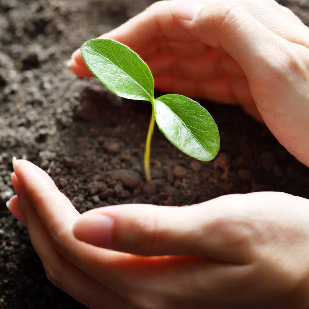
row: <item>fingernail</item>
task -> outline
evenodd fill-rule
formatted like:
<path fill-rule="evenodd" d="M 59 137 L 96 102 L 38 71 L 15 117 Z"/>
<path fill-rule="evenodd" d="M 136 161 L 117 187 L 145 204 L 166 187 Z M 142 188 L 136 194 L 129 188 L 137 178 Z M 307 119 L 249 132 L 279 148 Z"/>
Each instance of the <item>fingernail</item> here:
<path fill-rule="evenodd" d="M 199 13 L 205 6 L 204 4 L 196 2 L 188 2 L 179 1 L 175 2 L 172 2 L 172 11 L 175 17 L 181 19 L 189 21 L 194 20 Z"/>
<path fill-rule="evenodd" d="M 6 207 L 9 209 L 11 205 L 11 197 L 6 203 Z"/>
<path fill-rule="evenodd" d="M 7 208 L 8 208 L 11 213 L 20 223 L 26 227 L 26 222 L 21 211 L 20 206 L 18 202 L 18 200 L 16 196 L 14 196 L 10 198 L 6 203 Z"/>
<path fill-rule="evenodd" d="M 73 60 L 71 59 L 67 61 L 66 60 L 66 65 L 70 68 L 73 62 Z"/>
<path fill-rule="evenodd" d="M 77 54 L 80 54 L 80 49 L 75 50 L 72 54 L 71 59 L 74 59 Z"/>
<path fill-rule="evenodd" d="M 92 215 L 85 214 L 87 215 L 82 215 L 80 219 L 76 222 L 73 228 L 73 233 L 76 238 L 87 243 L 98 246 L 104 247 L 112 242 L 112 237 L 114 221 L 111 217 L 100 214 L 90 214 Z"/>
<path fill-rule="evenodd" d="M 18 161 L 14 155 L 12 158 L 12 162 L 13 170 L 18 173 L 18 164 L 17 163 Z"/>

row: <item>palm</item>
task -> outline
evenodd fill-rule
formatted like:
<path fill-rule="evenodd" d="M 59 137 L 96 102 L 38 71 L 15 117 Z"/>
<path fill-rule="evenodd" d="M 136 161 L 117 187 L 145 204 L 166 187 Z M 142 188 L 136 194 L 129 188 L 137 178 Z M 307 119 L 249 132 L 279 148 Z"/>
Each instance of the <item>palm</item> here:
<path fill-rule="evenodd" d="M 191 44 L 171 42 L 166 42 L 156 46 L 150 50 L 145 51 L 141 53 L 141 57 L 146 61 L 150 68 L 154 77 L 156 89 L 166 92 L 182 94 L 190 97 L 206 99 L 229 104 L 240 104 L 250 114 L 256 118 L 261 119 L 250 91 L 246 76 L 241 68 L 233 58 L 223 52 L 214 50 L 202 43 L 198 42 Z"/>

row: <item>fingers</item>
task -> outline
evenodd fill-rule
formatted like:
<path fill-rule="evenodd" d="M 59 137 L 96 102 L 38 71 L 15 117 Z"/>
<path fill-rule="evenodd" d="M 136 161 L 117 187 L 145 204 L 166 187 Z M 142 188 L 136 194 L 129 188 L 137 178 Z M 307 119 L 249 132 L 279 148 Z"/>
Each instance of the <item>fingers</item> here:
<path fill-rule="evenodd" d="M 41 169 L 28 161 L 22 160 L 17 160 L 13 165 L 15 171 L 12 175 L 12 183 L 17 194 L 20 207 L 30 233 L 32 232 L 31 239 L 36 239 L 38 236 L 36 232 L 36 226 L 40 226 L 40 229 L 45 229 L 45 232 L 53 243 L 54 247 L 67 258 L 74 258 L 73 248 L 74 244 L 78 249 L 78 244 L 70 243 L 70 245 L 67 244 L 72 236 L 71 230 L 74 223 L 77 219 L 79 215 L 77 211 L 67 198 L 59 191 L 50 177 Z M 43 242 L 36 241 L 38 247 L 43 246 Z"/>
<path fill-rule="evenodd" d="M 6 204 L 9 210 L 12 214 L 20 223 L 26 227 L 26 222 L 22 214 L 20 206 L 18 199 L 18 198 L 16 195 L 12 197 Z M 14 181 L 16 177 L 11 177 L 13 178 L 12 181 Z"/>
<path fill-rule="evenodd" d="M 289 237 L 291 223 L 299 225 L 300 237 L 304 237 L 301 233 L 306 226 L 308 210 L 308 200 L 282 193 L 272 192 L 260 192 L 242 195 L 238 194 L 223 196 L 201 204 L 188 207 L 182 207 L 178 208 L 148 205 L 128 205 L 108 207 L 92 210 L 80 216 L 73 229 L 73 233 L 77 239 L 96 246 L 146 256 L 195 256 L 209 258 L 214 261 L 236 264 L 249 264 L 265 253 L 267 247 L 282 246 L 282 241 L 287 241 L 286 246 L 292 244 L 296 236 Z"/>
<path fill-rule="evenodd" d="M 54 246 L 50 235 L 37 214 L 33 206 L 29 200 L 23 187 L 13 172 L 12 177 L 12 181 L 15 191 L 18 192 L 18 199 L 15 195 L 9 204 L 9 210 L 26 226 L 26 221 L 21 213 L 19 201 L 21 203 L 26 220 L 29 234 L 33 247 L 39 256 L 42 262 L 48 278 L 54 285 L 73 297 L 90 308 L 102 308 L 103 305 L 109 308 L 125 308 L 124 303 L 120 297 L 115 293 L 102 284 L 92 278 L 57 252 Z"/>
<path fill-rule="evenodd" d="M 229 79 L 225 76 L 221 77 L 211 80 L 194 80 L 187 78 L 176 76 L 163 76 L 154 78 L 155 88 L 164 92 L 175 93 L 180 93 L 186 96 L 198 98 L 207 98 L 207 99 L 223 103 L 234 104 L 238 103 L 231 86 Z"/>
<path fill-rule="evenodd" d="M 210 48 L 204 44 L 200 42 L 193 42 L 188 44 L 187 42 L 167 41 L 159 42 L 152 48 L 140 53 L 141 58 L 148 63 L 149 60 L 168 55 L 179 56 L 190 57 L 194 57 L 199 56 L 206 53 L 210 51 Z"/>
<path fill-rule="evenodd" d="M 222 261 L 242 263 L 250 259 L 250 242 L 251 232 L 250 222 L 246 221 L 246 213 L 247 201 L 240 195 L 222 197 L 199 205 L 179 208 L 145 205 L 131 205 L 107 207 L 90 211 L 81 215 L 74 227 L 73 231 L 75 238 L 100 247 L 141 255 L 151 256 L 164 255 L 190 255 L 206 257 Z"/>
<path fill-rule="evenodd" d="M 148 62 L 149 67 L 151 70 L 154 77 L 163 76 L 180 76 L 188 78 L 194 80 L 206 80 L 215 78 L 220 77 L 225 75 L 225 73 L 222 69 L 221 64 L 221 57 L 216 52 L 212 51 L 198 56 L 192 57 L 179 57 L 168 55 L 170 56 L 164 56 Z"/>
<path fill-rule="evenodd" d="M 165 55 L 169 55 L 189 57 L 193 57 L 202 55 L 209 51 L 209 48 L 202 43 L 196 42 L 189 44 L 181 42 L 171 41 L 165 41 L 167 42 L 158 43 L 152 48 L 140 53 L 140 57 L 148 64 L 149 61 Z M 78 49 L 73 53 L 72 58 L 68 63 L 69 68 L 79 77 L 85 78 L 88 77 L 93 77 L 93 75 L 88 69 L 83 60 L 80 50 Z M 106 38 L 107 35 L 104 35 L 103 38 Z"/>
<path fill-rule="evenodd" d="M 117 258 L 121 254 L 114 254 L 105 250 L 97 248 L 76 240 L 72 233 L 72 227 L 79 214 L 69 201 L 57 188 L 49 176 L 42 170 L 30 162 L 23 160 L 17 160 L 13 165 L 15 172 L 12 176 L 12 183 L 17 194 L 20 207 L 28 229 L 30 238 L 34 248 L 42 261 L 49 279 L 54 284 L 82 302 L 89 302 L 91 305 L 96 298 L 100 300 L 104 303 L 108 304 L 109 292 L 111 295 L 111 302 L 119 303 L 119 299 L 111 294 L 115 294 L 100 284 L 98 288 L 95 285 L 95 279 L 102 283 L 109 280 L 107 279 L 111 277 L 110 273 L 114 270 L 104 268 L 104 261 L 107 265 L 111 261 L 117 265 Z M 102 296 L 91 299 L 92 289 L 97 297 L 96 293 Z M 115 308 L 123 308 L 118 304 Z M 103 308 L 99 306 L 93 306 L 93 308 Z M 113 308 L 112 306 L 105 305 L 109 308 Z M 89 289 L 86 287 L 89 282 Z M 118 280 L 114 284 L 118 284 Z"/>
<path fill-rule="evenodd" d="M 146 51 L 154 48 L 159 44 L 163 44 L 167 42 L 177 42 L 176 46 L 170 45 L 170 48 L 180 46 L 177 43 L 198 43 L 198 41 L 190 34 L 189 34 L 178 25 L 171 14 L 169 9 L 170 1 L 159 1 L 150 6 L 149 8 L 114 30 L 107 34 L 102 35 L 105 39 L 105 37 L 116 40 L 128 46 L 139 54 L 141 54 Z M 198 48 L 201 48 L 199 43 Z"/>
<path fill-rule="evenodd" d="M 77 77 L 84 78 L 93 77 L 93 75 L 87 67 L 84 62 L 82 64 L 78 64 L 76 60 L 75 59 L 71 59 L 68 64 L 68 66 L 71 70 Z M 79 50 L 77 54 L 76 52 L 75 58 L 82 58 L 80 51 Z"/>
<path fill-rule="evenodd" d="M 42 170 L 28 161 L 23 160 L 19 160 L 14 163 L 14 171 L 19 181 L 22 185 L 31 204 L 35 206 L 40 205 L 36 210 L 44 225 L 48 228 L 52 236 L 55 229 L 56 231 L 59 226 L 64 227 L 68 226 L 68 228 L 72 225 L 79 215 L 78 211 L 74 208 L 70 202 L 58 189 L 50 177 Z M 55 212 L 62 214 L 62 219 L 54 216 Z"/>
<path fill-rule="evenodd" d="M 240 5 L 235 2 L 222 1 L 218 2 L 205 1 L 202 7 L 200 3 L 197 4 L 189 2 L 181 2 L 174 2 L 172 7 L 173 15 L 181 27 L 186 30 L 200 41 L 214 48 L 222 48 L 230 54 L 241 66 L 247 74 L 251 68 L 256 71 L 256 59 L 263 59 L 273 49 L 278 49 L 278 43 L 282 44 L 279 38 L 273 32 L 268 29 Z M 263 62 L 258 64 L 263 67 Z M 187 10 L 189 6 L 192 10 Z M 191 12 L 190 16 L 187 14 Z"/>
<path fill-rule="evenodd" d="M 158 45 L 169 41 L 176 42 L 176 46 L 171 47 L 175 52 L 177 43 L 184 43 L 191 42 L 196 44 L 197 40 L 176 24 L 168 8 L 169 6 L 169 1 L 160 1 L 151 6 L 146 10 L 112 31 L 101 36 L 101 38 L 106 38 L 113 39 L 130 47 L 131 49 L 139 54 L 147 53 L 148 49 L 151 53 L 158 48 Z M 76 51 L 73 55 L 69 65 L 73 72 L 77 74 L 81 77 L 88 77 L 90 73 L 83 62 L 80 52 Z M 201 44 L 197 44 L 196 48 L 200 51 L 201 49 Z M 160 49 L 163 50 L 164 46 Z M 184 49 L 188 49 L 186 46 Z"/>

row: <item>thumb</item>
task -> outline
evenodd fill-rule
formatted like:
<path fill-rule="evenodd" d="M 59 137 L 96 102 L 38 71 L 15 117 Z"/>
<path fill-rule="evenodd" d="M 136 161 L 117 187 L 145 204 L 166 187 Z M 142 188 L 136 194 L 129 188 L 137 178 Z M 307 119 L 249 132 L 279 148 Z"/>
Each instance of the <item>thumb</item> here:
<path fill-rule="evenodd" d="M 246 239 L 247 231 L 243 224 L 238 222 L 241 216 L 237 219 L 231 213 L 235 207 L 217 207 L 228 203 L 225 196 L 202 204 L 188 207 L 170 207 L 147 205 L 125 205 L 108 207 L 92 210 L 81 215 L 73 229 L 74 236 L 80 240 L 101 247 L 118 251 L 147 256 L 173 255 L 200 256 L 232 262 L 243 262 L 246 254 Z"/>

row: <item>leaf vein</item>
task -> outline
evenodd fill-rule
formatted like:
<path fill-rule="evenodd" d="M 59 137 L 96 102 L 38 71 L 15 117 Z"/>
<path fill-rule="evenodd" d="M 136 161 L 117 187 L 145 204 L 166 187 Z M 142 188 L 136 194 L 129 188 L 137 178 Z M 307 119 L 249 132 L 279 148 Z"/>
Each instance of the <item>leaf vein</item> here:
<path fill-rule="evenodd" d="M 150 99 L 151 102 L 152 98 L 150 94 L 146 91 L 144 87 L 143 87 L 138 83 L 128 74 L 119 66 L 115 65 L 111 60 L 104 56 L 94 50 L 92 51 L 100 57 L 98 58 L 102 57 L 103 58 L 118 68 L 126 75 L 137 85 L 147 94 Z"/>

